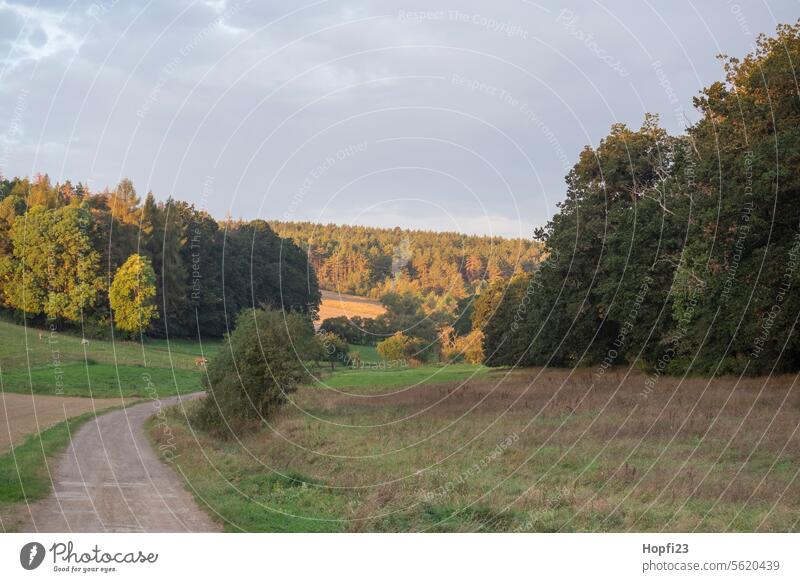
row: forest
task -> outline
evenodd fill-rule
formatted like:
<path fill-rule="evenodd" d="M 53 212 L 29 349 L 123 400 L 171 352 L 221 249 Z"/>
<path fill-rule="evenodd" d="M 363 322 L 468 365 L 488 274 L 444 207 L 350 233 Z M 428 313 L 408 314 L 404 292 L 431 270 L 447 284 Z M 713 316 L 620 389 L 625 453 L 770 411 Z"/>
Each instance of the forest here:
<path fill-rule="evenodd" d="M 320 288 L 373 297 L 382 301 L 390 311 L 376 320 L 328 322 L 325 328 L 352 342 L 371 345 L 413 325 L 416 338 L 425 340 L 425 352 L 435 352 L 438 330 L 458 321 L 467 326 L 473 298 L 487 285 L 532 270 L 539 261 L 542 245 L 532 241 L 397 229 L 237 220 L 218 221 L 193 205 L 170 198 L 159 203 L 151 191 L 142 202 L 130 180 L 124 179 L 114 189 L 93 193 L 82 183 L 52 183 L 46 174 L 0 181 L 0 294 L 6 318 L 15 321 L 25 318 L 38 327 L 74 328 L 89 336 L 108 336 L 112 320 L 117 333 L 155 337 L 222 337 L 243 309 L 265 307 L 301 312 L 314 320 L 320 303 Z"/>
<path fill-rule="evenodd" d="M 142 334 L 154 337 L 221 337 L 242 309 L 265 306 L 312 314 L 318 307 L 321 297 L 313 269 L 309 269 L 306 254 L 290 241 L 279 238 L 264 221 L 218 220 L 193 205 L 170 198 L 161 203 L 149 192 L 142 203 L 131 181 L 123 179 L 115 189 L 92 193 L 83 183 L 52 183 L 46 174 L 33 178 L 0 179 L 0 293 L 5 318 L 19 322 L 25 317 L 32 325 L 54 329 L 74 329 L 86 336 L 108 336 L 112 320 L 116 333 L 123 335 Z"/>
<path fill-rule="evenodd" d="M 800 61 L 800 24 L 778 26 L 776 36 L 760 36 L 752 53 L 740 58 L 722 56 L 725 78 L 704 88 L 693 101 L 700 117 L 682 135 L 672 136 L 659 126 L 658 118 L 648 114 L 639 130 L 616 124 L 597 147 L 585 147 L 567 178 L 567 195 L 554 218 L 536 233 L 548 256 L 533 274 L 521 274 L 495 283 L 476 300 L 474 322 L 482 327 L 485 356 L 490 365 L 594 366 L 599 376 L 612 366 L 634 363 L 649 370 L 652 385 L 664 374 L 762 374 L 800 370 L 800 341 L 795 329 L 800 311 L 800 294 L 796 291 L 800 253 L 800 131 L 800 95 L 794 64 Z"/>
<path fill-rule="evenodd" d="M 760 36 L 754 51 L 743 58 L 723 57 L 724 79 L 705 87 L 693 101 L 700 117 L 682 135 L 671 135 L 648 113 L 638 130 L 617 123 L 595 147 L 586 146 L 566 178 L 567 193 L 556 214 L 528 240 L 303 222 L 218 221 L 190 204 L 169 199 L 159 203 L 150 192 L 142 203 L 129 179 L 112 190 L 91 194 L 83 184 L 52 184 L 46 175 L 0 181 L 0 296 L 9 317 L 80 326 L 84 333 L 101 333 L 112 319 L 123 332 L 163 336 L 223 335 L 237 314 L 247 307 L 270 307 L 315 316 L 322 289 L 381 299 L 387 312 L 374 320 L 342 317 L 322 322 L 322 330 L 352 344 L 379 344 L 387 354 L 424 360 L 432 353 L 446 360 L 482 361 L 491 366 L 593 366 L 600 375 L 613 366 L 634 363 L 651 371 L 654 383 L 662 374 L 766 373 L 800 368 L 800 342 L 795 331 L 800 295 L 795 292 L 800 256 L 800 208 L 795 201 L 800 185 L 800 102 L 792 62 L 800 62 L 800 24 L 779 26 L 775 37 Z"/>
<path fill-rule="evenodd" d="M 541 259 L 542 245 L 535 240 L 482 236 L 473 236 L 448 232 L 434 232 L 400 228 L 384 229 L 375 227 L 274 221 L 269 224 L 280 236 L 291 239 L 307 252 L 322 289 L 380 299 L 387 292 L 410 292 L 431 300 L 447 295 L 456 300 L 475 294 L 487 283 L 505 279 L 513 275 L 532 271 Z"/>

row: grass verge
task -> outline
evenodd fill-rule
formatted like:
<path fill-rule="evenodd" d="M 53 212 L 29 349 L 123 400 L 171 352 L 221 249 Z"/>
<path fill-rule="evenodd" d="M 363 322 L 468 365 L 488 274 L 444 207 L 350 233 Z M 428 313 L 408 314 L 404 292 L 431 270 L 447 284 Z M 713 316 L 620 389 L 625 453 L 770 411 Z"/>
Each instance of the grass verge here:
<path fill-rule="evenodd" d="M 30 436 L 21 444 L 0 456 L 0 517 L 4 531 L 12 531 L 19 524 L 20 504 L 36 501 L 44 498 L 50 493 L 52 484 L 47 468 L 52 466 L 52 461 L 66 450 L 70 442 L 70 437 L 85 423 L 95 418 L 95 413 L 87 413 L 61 422 L 37 434 Z M 103 411 L 107 412 L 115 408 L 110 408 Z"/>

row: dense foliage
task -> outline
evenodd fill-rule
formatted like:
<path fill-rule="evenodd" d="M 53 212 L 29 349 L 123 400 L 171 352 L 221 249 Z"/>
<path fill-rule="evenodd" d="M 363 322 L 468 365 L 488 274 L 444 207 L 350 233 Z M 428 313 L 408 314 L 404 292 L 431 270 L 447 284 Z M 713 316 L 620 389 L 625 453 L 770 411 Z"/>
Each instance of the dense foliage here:
<path fill-rule="evenodd" d="M 90 224 L 90 215 L 87 208 L 80 206 L 69 206 L 53 209 L 37 205 L 12 222 L 10 230 L 0 235 L 8 240 L 8 254 L 0 259 L 0 283 L 4 300 L 8 306 L 29 313 L 42 314 L 49 318 L 81 319 L 85 311 L 94 309 L 105 286 L 99 263 L 100 253 L 94 248 L 87 232 Z"/>
<path fill-rule="evenodd" d="M 109 290 L 109 299 L 113 314 L 116 328 L 129 332 L 142 333 L 149 328 L 152 321 L 158 317 L 158 310 L 154 300 L 156 295 L 156 277 L 149 259 L 138 254 L 132 254 L 117 271 Z"/>
<path fill-rule="evenodd" d="M 114 191 L 91 194 L 83 184 L 51 184 L 47 176 L 0 180 L 0 299 L 4 307 L 18 316 L 29 317 L 34 324 L 81 325 L 86 333 L 107 331 L 111 320 L 108 294 L 119 268 L 131 257 L 139 254 L 149 262 L 156 277 L 154 304 L 162 316 L 153 319 L 145 331 L 152 336 L 220 336 L 228 330 L 229 323 L 241 310 L 264 305 L 307 313 L 316 311 L 321 300 L 318 285 L 305 253 L 289 240 L 282 239 L 263 221 L 218 221 L 187 203 L 170 199 L 158 203 L 151 192 L 141 204 L 131 181 L 123 180 Z"/>
<path fill-rule="evenodd" d="M 322 289 L 378 298 L 389 292 L 413 292 L 432 304 L 444 297 L 456 300 L 466 297 L 482 287 L 486 281 L 495 281 L 519 272 L 531 271 L 541 258 L 542 246 L 531 240 L 467 235 L 452 233 L 328 224 L 324 225 L 302 222 L 270 222 L 271 226 L 281 236 L 290 238 L 307 251 Z"/>
<path fill-rule="evenodd" d="M 337 334 L 333 332 L 319 331 L 316 336 L 319 348 L 320 359 L 330 363 L 331 369 L 335 369 L 336 363 L 345 364 L 349 362 L 348 358 L 349 344 Z"/>
<path fill-rule="evenodd" d="M 794 329 L 800 309 L 800 295 L 795 290 L 800 274 L 800 207 L 796 199 L 800 194 L 800 100 L 793 63 L 800 62 L 800 25 L 783 25 L 774 38 L 760 37 L 754 52 L 743 59 L 725 58 L 726 79 L 708 86 L 694 102 L 702 116 L 683 136 L 669 136 L 650 115 L 638 131 L 617 124 L 596 148 L 586 148 L 567 178 L 568 195 L 551 221 L 538 233 L 548 256 L 533 276 L 521 276 L 491 287 L 476 303 L 473 319 L 485 333 L 484 348 L 490 365 L 596 365 L 599 375 L 611 365 L 640 362 L 657 374 L 688 371 L 699 373 L 762 373 L 800 368 L 800 341 Z"/>
<path fill-rule="evenodd" d="M 401 332 L 398 332 L 377 344 L 377 351 L 384 360 L 390 362 L 398 362 L 415 363 L 423 361 L 427 359 L 430 352 L 426 348 L 424 340 L 406 335 Z"/>
<path fill-rule="evenodd" d="M 286 401 L 289 393 L 295 391 L 299 383 L 309 377 L 304 362 L 307 353 L 303 353 L 314 340 L 313 329 L 308 319 L 297 313 L 286 313 L 274 308 L 245 310 L 237 318 L 235 327 L 227 339 L 226 345 L 209 364 L 204 384 L 208 393 L 195 416 L 198 426 L 226 438 L 256 428 Z"/>

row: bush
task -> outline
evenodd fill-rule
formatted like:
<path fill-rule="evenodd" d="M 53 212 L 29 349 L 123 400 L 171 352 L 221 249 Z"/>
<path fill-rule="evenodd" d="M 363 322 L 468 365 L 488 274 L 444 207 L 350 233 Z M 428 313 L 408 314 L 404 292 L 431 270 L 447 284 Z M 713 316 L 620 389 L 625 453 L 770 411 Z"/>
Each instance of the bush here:
<path fill-rule="evenodd" d="M 475 330 L 466 335 L 460 336 L 456 336 L 451 332 L 454 328 L 445 328 L 440 337 L 441 345 L 442 359 L 451 363 L 463 361 L 474 364 L 479 364 L 483 362 L 484 356 L 482 342 L 483 344 L 483 332 L 479 330 Z"/>
<path fill-rule="evenodd" d="M 377 351 L 384 360 L 391 361 L 409 360 L 413 363 L 426 359 L 426 355 L 424 351 L 426 343 L 424 339 L 410 337 L 399 332 L 377 344 Z"/>
<path fill-rule="evenodd" d="M 203 381 L 208 393 L 194 417 L 195 422 L 202 428 L 223 437 L 227 437 L 257 428 L 265 418 L 270 417 L 287 399 L 287 394 L 296 390 L 298 384 L 309 377 L 304 364 L 306 349 L 315 344 L 312 325 L 303 315 L 268 309 L 251 309 L 241 313 L 225 347 L 208 363 L 207 376 Z"/>

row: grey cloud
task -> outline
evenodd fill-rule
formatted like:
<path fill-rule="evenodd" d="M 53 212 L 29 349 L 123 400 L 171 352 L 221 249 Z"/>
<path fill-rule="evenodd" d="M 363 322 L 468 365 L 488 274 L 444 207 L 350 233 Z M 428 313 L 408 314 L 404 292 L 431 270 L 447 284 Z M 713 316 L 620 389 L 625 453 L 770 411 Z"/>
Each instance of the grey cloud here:
<path fill-rule="evenodd" d="M 20 92 L 28 92 L 17 147 L 10 151 L 4 173 L 49 172 L 54 179 L 89 180 L 94 188 L 112 184 L 129 175 L 140 189 L 200 202 L 203 183 L 213 174 L 214 191 L 206 203 L 213 214 L 318 220 L 412 226 L 525 235 L 548 218 L 564 191 L 563 177 L 585 143 L 596 143 L 615 121 L 638 126 L 646 110 L 659 113 L 670 132 L 683 129 L 677 111 L 692 119 L 691 99 L 704 85 L 722 76 L 716 52 L 747 53 L 757 32 L 772 32 L 777 21 L 794 21 L 794 3 L 784 1 L 733 10 L 730 2 L 647 4 L 616 2 L 531 3 L 515 0 L 418 3 L 362 1 L 291 3 L 220 0 L 142 4 L 114 1 L 39 4 L 41 32 L 23 26 L 22 7 L 5 0 L 0 9 L 11 16 L 0 23 L 0 39 L 7 48 L 22 37 L 13 65 L 0 71 L 0 133 L 8 127 Z M 308 184 L 309 177 L 324 161 L 350 145 L 367 142 L 366 150 L 337 162 Z"/>

